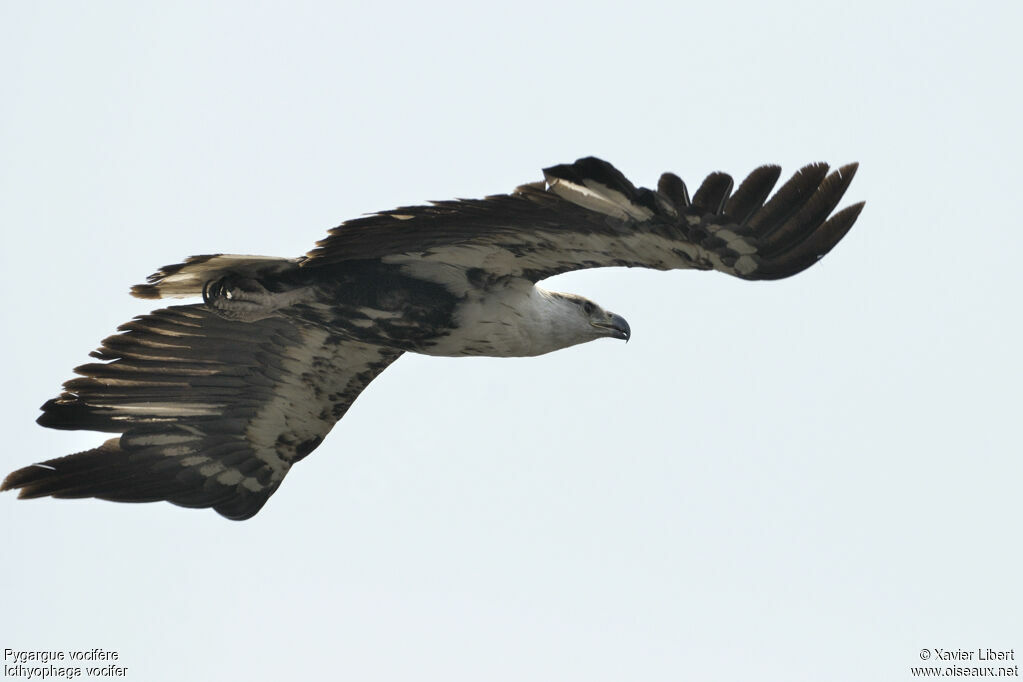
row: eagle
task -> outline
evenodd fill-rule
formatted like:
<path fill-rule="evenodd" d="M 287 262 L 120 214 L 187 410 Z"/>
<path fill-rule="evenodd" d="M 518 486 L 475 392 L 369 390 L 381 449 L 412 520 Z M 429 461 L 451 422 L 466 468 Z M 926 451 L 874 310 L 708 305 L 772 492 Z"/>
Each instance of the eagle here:
<path fill-rule="evenodd" d="M 6 476 L 0 490 L 20 489 L 20 498 L 95 498 L 125 502 L 167 501 L 184 507 L 211 508 L 228 519 L 245 520 L 259 512 L 293 466 L 316 449 L 369 383 L 406 352 L 437 356 L 534 356 L 602 338 L 629 340 L 632 331 L 624 318 L 579 295 L 550 291 L 536 284 L 548 277 L 575 270 L 612 266 L 719 271 L 746 280 L 776 280 L 796 274 L 815 264 L 846 235 L 864 207 L 862 202 L 834 212 L 858 168 L 855 162 L 832 171 L 824 162 L 804 166 L 768 198 L 780 178 L 780 166 L 757 167 L 735 190 L 731 175 L 712 172 L 692 195 L 677 174 L 661 174 L 655 190 L 635 186 L 609 162 L 589 157 L 544 169 L 543 180 L 518 187 L 513 193 L 398 208 L 354 219 L 335 227 L 304 256 L 293 258 L 218 254 L 195 256 L 160 269 L 130 291 L 142 299 L 201 297 L 202 302 L 168 307 L 134 318 L 105 340 L 55 398 L 43 404 L 38 423 L 46 427 L 118 434 L 94 449 L 26 466 Z"/>

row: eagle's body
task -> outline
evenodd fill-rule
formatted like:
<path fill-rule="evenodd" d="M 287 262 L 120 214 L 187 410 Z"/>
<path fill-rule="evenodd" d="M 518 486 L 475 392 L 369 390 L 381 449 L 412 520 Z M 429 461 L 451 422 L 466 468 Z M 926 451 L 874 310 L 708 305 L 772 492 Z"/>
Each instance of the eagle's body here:
<path fill-rule="evenodd" d="M 161 309 L 124 325 L 92 355 L 102 361 L 76 368 L 81 377 L 65 383 L 65 393 L 45 404 L 39 423 L 56 428 L 97 430 L 121 434 L 95 449 L 19 469 L 4 480 L 3 489 L 20 488 L 22 497 L 94 497 L 124 501 L 168 500 L 184 506 L 212 507 L 228 518 L 243 519 L 254 515 L 277 488 L 292 465 L 315 449 L 368 383 L 405 352 L 442 356 L 534 356 L 603 337 L 629 339 L 626 320 L 579 296 L 547 291 L 535 283 L 554 274 L 589 267 L 622 266 L 668 269 L 714 269 L 747 279 L 775 279 L 792 275 L 815 263 L 843 237 L 860 213 L 861 203 L 830 216 L 853 176 L 854 164 L 828 175 L 824 163 L 805 167 L 765 203 L 780 173 L 776 166 L 756 169 L 733 194 L 731 177 L 718 172 L 708 177 L 691 199 L 681 179 L 665 173 L 656 191 L 635 187 L 608 163 L 590 158 L 545 170 L 546 182 L 523 186 L 513 194 L 403 208 L 343 223 L 305 257 L 198 256 L 162 269 L 132 291 L 141 298 L 202 297 L 203 303 Z"/>

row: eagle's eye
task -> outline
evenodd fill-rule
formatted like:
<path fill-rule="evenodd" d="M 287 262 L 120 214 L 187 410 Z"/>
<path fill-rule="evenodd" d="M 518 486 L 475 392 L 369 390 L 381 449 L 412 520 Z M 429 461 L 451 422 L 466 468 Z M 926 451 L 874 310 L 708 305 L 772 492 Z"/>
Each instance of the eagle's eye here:
<path fill-rule="evenodd" d="M 588 315 L 593 313 L 595 306 L 592 302 L 586 301 L 583 306 L 584 312 Z"/>

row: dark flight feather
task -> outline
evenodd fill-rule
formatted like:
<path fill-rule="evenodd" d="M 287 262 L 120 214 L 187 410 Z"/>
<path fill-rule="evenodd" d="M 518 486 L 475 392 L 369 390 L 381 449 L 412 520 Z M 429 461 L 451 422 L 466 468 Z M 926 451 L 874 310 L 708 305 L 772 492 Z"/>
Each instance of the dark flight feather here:
<path fill-rule="evenodd" d="M 692 198 L 692 208 L 701 214 L 712 215 L 717 215 L 721 214 L 725 204 L 729 197 L 734 184 L 731 176 L 725 173 L 715 172 L 707 176 Z"/>
<path fill-rule="evenodd" d="M 723 212 L 739 225 L 745 225 L 753 214 L 760 209 L 780 177 L 781 167 L 773 165 L 768 165 L 757 168 L 743 181 L 735 192 L 728 200 Z"/>

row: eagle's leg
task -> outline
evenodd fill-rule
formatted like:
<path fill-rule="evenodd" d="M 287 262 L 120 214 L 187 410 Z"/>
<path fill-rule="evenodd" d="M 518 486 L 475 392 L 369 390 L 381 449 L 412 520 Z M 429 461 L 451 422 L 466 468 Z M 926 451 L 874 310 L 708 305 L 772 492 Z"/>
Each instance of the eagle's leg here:
<path fill-rule="evenodd" d="M 251 322 L 270 317 L 278 310 L 311 299 L 312 295 L 308 286 L 277 292 L 269 290 L 258 279 L 236 275 L 228 275 L 218 279 L 206 282 L 203 287 L 203 300 L 206 305 L 220 316 L 227 319 Z"/>

